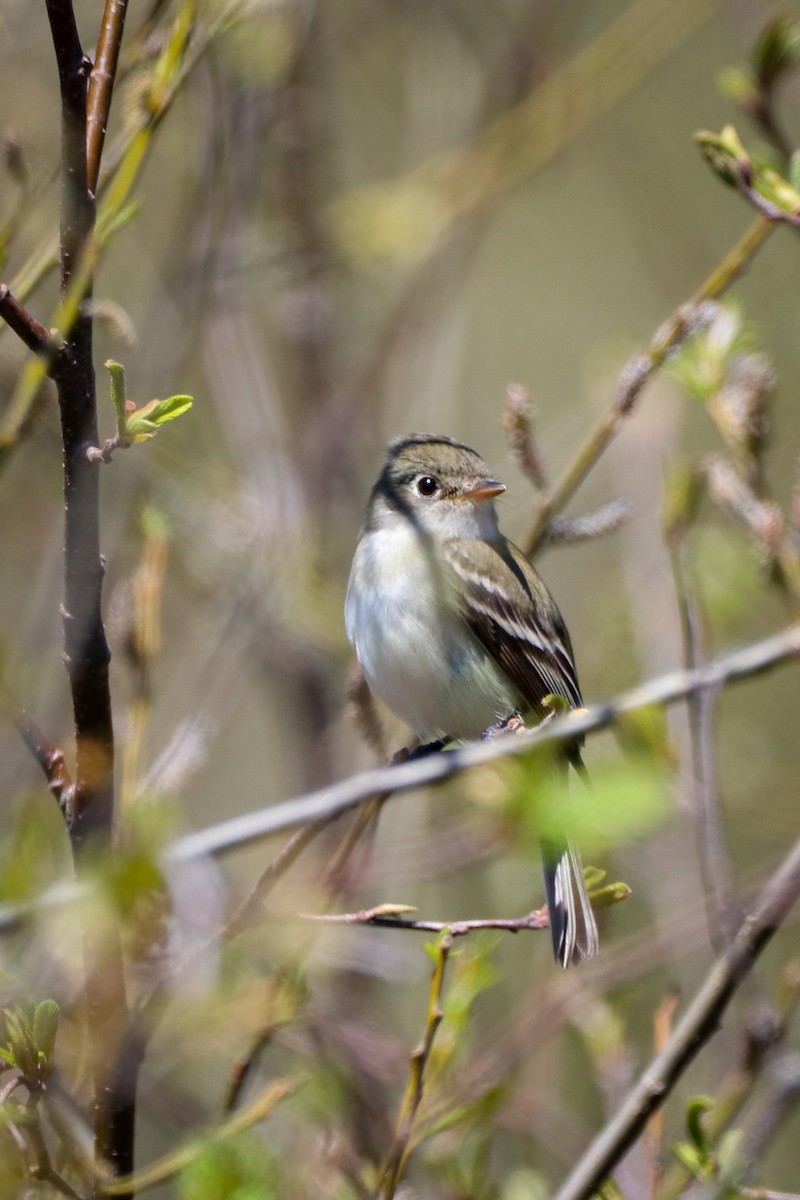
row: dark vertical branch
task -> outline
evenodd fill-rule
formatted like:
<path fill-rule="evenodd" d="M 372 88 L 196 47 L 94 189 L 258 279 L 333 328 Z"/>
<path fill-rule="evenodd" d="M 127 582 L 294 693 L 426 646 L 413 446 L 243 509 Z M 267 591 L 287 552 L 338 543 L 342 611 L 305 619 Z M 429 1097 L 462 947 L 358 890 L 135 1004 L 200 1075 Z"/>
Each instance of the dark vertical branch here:
<path fill-rule="evenodd" d="M 127 9 L 127 0 L 106 0 L 96 52 L 96 59 L 89 83 L 87 111 L 87 178 L 88 188 L 92 195 L 96 193 L 103 148 Z"/>
<path fill-rule="evenodd" d="M 113 765 L 113 736 L 108 675 L 109 651 L 101 616 L 103 567 L 99 544 L 99 470 L 86 459 L 85 447 L 98 441 L 91 317 L 81 313 L 53 372 L 57 386 L 63 437 L 65 509 L 65 590 L 63 612 L 66 664 L 72 692 L 77 748 L 72 837 L 78 847 L 88 832 L 110 830 L 113 815 L 112 769 Z M 48 11 L 58 66 L 61 93 L 62 139 L 61 290 L 65 295 L 74 270 L 94 227 L 94 201 L 88 189 L 86 155 L 86 100 L 90 62 L 82 52 L 70 0 L 48 0 Z"/>
<path fill-rule="evenodd" d="M 81 874 L 97 850 L 110 849 L 114 814 L 113 768 L 114 746 L 109 677 L 110 654 L 102 618 L 103 561 L 99 549 L 99 467 L 87 460 L 86 447 L 98 441 L 91 316 L 82 310 L 52 369 L 58 395 L 62 430 L 65 514 L 63 621 L 66 665 L 72 697 L 76 742 L 76 761 L 68 824 L 76 870 Z M 101 933 L 92 921 L 84 933 L 87 1010 L 93 1090 L 93 1117 L 96 1157 L 123 1175 L 133 1170 L 135 1071 L 122 1080 L 115 1070 L 128 1025 L 123 956 L 118 931 L 109 925 Z M 87 163 L 87 94 L 91 63 L 82 50 L 71 0 L 46 0 L 59 74 L 61 101 L 61 292 L 65 296 L 94 230 L 95 204 L 89 185 Z"/>

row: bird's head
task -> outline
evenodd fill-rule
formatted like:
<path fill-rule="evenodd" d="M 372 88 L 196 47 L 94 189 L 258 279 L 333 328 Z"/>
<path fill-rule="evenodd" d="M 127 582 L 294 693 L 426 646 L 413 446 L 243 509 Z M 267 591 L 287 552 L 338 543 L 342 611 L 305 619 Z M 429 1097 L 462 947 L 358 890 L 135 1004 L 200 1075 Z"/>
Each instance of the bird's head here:
<path fill-rule="evenodd" d="M 491 538 L 497 534 L 497 516 L 493 500 L 507 490 L 505 485 L 493 478 L 483 458 L 470 448 L 446 436 L 416 433 L 396 439 L 389 445 L 383 469 L 373 491 L 368 512 L 368 527 L 383 527 L 406 519 L 432 537 L 474 537 Z"/>

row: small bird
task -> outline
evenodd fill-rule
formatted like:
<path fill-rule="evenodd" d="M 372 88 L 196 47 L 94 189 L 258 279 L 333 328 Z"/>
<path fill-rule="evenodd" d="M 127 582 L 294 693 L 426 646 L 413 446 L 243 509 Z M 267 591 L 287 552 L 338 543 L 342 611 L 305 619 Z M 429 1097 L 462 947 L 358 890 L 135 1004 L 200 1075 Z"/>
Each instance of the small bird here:
<path fill-rule="evenodd" d="M 509 720 L 529 712 L 539 719 L 546 715 L 545 697 L 560 695 L 574 708 L 582 705 L 570 638 L 554 600 L 525 555 L 500 532 L 494 500 L 506 490 L 475 451 L 449 437 L 416 433 L 393 440 L 371 495 L 351 569 L 345 605 L 346 630 L 370 689 L 424 741 L 472 740 L 504 727 Z M 567 839 L 543 847 L 545 882 L 555 957 L 563 967 L 598 953 L 598 934 L 577 850 Z M 583 771 L 578 744 L 568 747 L 568 758 Z"/>

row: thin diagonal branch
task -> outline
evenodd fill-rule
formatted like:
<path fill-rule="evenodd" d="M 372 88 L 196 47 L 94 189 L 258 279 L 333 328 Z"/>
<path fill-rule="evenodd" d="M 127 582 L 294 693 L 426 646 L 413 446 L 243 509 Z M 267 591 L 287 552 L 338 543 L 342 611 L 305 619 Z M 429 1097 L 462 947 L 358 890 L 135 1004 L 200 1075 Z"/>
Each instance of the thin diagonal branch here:
<path fill-rule="evenodd" d="M 208 855 L 220 856 L 285 831 L 334 816 L 385 793 L 387 797 L 447 780 L 468 769 L 547 745 L 557 745 L 610 727 L 625 715 L 652 706 L 673 704 L 702 689 L 723 687 L 753 677 L 800 656 L 800 625 L 792 625 L 774 636 L 717 659 L 694 670 L 677 670 L 649 681 L 609 701 L 560 716 L 544 726 L 509 737 L 477 742 L 442 753 L 381 767 L 176 839 L 164 852 L 166 863 L 190 861 Z M 59 885 L 47 891 L 34 903 L 0 906 L 0 933 L 12 931 L 41 909 L 62 906 L 86 894 L 85 888 Z"/>
<path fill-rule="evenodd" d="M 526 554 L 531 558 L 545 538 L 551 518 L 565 507 L 592 468 L 619 431 L 625 419 L 637 404 L 646 385 L 661 367 L 669 355 L 694 331 L 698 313 L 706 302 L 722 295 L 747 267 L 758 249 L 774 227 L 773 222 L 760 215 L 703 283 L 688 303 L 678 308 L 656 334 L 647 350 L 631 360 L 623 372 L 608 410 L 569 463 L 557 483 L 542 496 L 525 547 Z"/>
<path fill-rule="evenodd" d="M 557 1193 L 555 1200 L 589 1200 L 643 1131 L 650 1115 L 662 1105 L 677 1080 L 716 1031 L 729 1001 L 773 935 L 783 922 L 800 895 L 800 844 L 798 840 L 782 865 L 767 883 L 750 915 L 745 919 L 728 951 L 717 960 L 667 1045 L 644 1072 L 617 1113 L 593 1143 Z"/>
<path fill-rule="evenodd" d="M 47 330 L 13 295 L 7 285 L 0 283 L 0 316 L 32 352 L 38 355 L 46 355 L 50 349 L 50 338 Z"/>
<path fill-rule="evenodd" d="M 541 727 L 510 738 L 497 738 L 468 745 L 447 752 L 371 770 L 309 793 L 233 819 L 175 840 L 167 855 L 174 861 L 185 861 L 210 854 L 218 855 L 242 848 L 271 835 L 343 812 L 381 793 L 399 793 L 430 784 L 444 782 L 463 770 L 550 744 L 556 744 L 609 727 L 626 714 L 648 706 L 671 704 L 703 688 L 724 686 L 756 675 L 800 654 L 800 625 L 792 625 L 777 635 L 720 658 L 695 670 L 678 670 L 645 683 L 606 703 L 570 712 Z M 0 912 L 0 930 L 5 924 Z"/>

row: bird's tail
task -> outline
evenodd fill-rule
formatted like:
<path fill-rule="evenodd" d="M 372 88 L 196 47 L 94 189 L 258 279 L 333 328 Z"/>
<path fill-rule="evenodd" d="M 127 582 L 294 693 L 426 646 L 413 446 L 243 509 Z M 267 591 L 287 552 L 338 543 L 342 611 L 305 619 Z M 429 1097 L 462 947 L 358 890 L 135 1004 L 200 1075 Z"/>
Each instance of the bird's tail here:
<path fill-rule="evenodd" d="M 543 844 L 544 879 L 554 953 L 557 961 L 564 969 L 583 958 L 590 958 L 598 954 L 599 940 L 594 915 L 586 889 L 579 852 L 572 842 L 568 841 L 566 845 L 556 846 L 551 843 Z"/>

